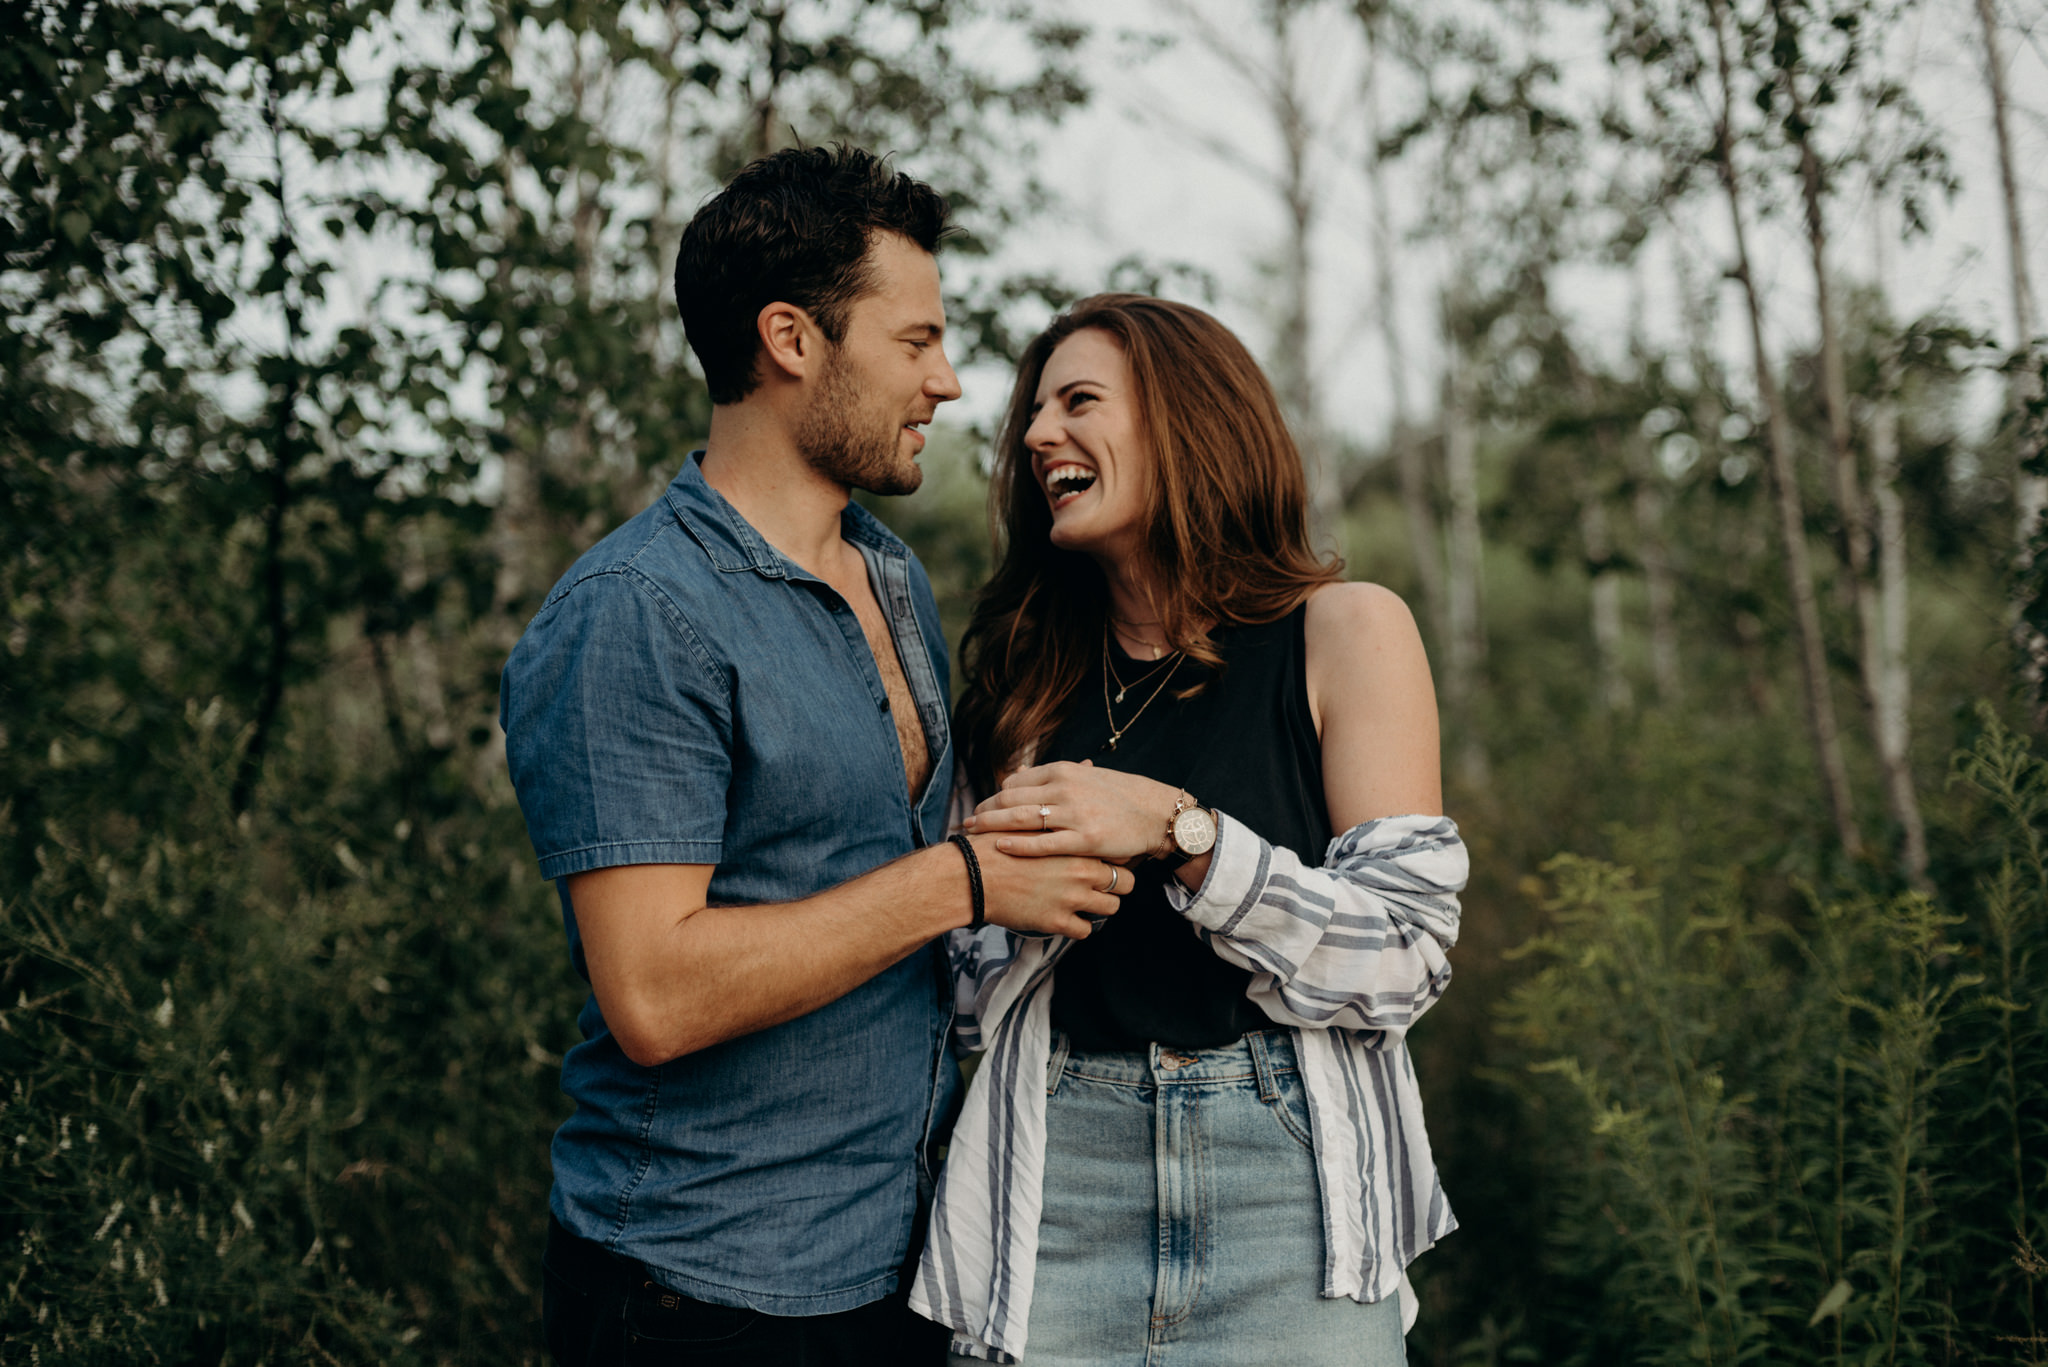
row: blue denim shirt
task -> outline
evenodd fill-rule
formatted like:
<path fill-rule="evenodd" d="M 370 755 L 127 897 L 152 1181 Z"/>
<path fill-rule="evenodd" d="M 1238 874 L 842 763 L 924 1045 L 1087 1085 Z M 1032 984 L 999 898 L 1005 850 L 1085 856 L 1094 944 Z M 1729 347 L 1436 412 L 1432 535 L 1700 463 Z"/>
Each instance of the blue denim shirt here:
<path fill-rule="evenodd" d="M 842 515 L 843 537 L 859 549 L 894 637 L 934 764 L 929 782 L 913 806 L 886 690 L 855 612 L 833 589 L 778 554 L 704 479 L 694 454 L 658 501 L 590 549 L 559 582 L 509 657 L 500 699 L 510 770 L 544 877 L 558 880 L 573 966 L 588 979 L 565 877 L 605 866 L 646 863 L 712 863 L 711 903 L 742 904 L 795 900 L 842 883 L 942 836 L 953 762 L 943 686 L 948 658 L 927 576 L 903 543 L 855 504 Z M 935 942 L 816 1012 L 649 1068 L 631 1062 L 610 1035 L 593 994 L 578 1019 L 585 1040 L 566 1055 L 562 1083 L 576 1110 L 554 1137 L 552 1212 L 571 1232 L 644 1263 L 667 1287 L 704 1300 L 783 1315 L 828 1314 L 877 1300 L 895 1288 L 921 1195 L 931 1190 L 925 1155 L 950 1116 L 959 1083 L 948 1046 L 952 996 L 944 952 Z"/>

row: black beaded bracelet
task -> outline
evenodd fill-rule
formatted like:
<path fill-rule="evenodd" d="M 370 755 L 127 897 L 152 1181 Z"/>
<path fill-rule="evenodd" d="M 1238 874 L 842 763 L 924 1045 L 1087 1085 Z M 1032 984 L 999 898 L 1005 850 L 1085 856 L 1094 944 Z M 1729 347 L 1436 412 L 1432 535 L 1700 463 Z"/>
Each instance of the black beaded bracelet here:
<path fill-rule="evenodd" d="M 977 856 L 967 835 L 963 833 L 957 833 L 950 837 L 950 842 L 958 846 L 964 856 L 970 885 L 972 905 L 972 919 L 967 929 L 971 932 L 979 931 L 986 925 L 985 898 L 981 870 Z"/>

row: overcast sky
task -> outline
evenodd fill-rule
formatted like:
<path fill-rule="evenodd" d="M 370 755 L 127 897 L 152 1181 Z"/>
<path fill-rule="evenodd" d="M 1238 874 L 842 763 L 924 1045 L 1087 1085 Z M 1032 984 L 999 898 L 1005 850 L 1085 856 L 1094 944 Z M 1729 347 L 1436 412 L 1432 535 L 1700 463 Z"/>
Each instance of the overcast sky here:
<path fill-rule="evenodd" d="M 1060 0 L 1097 33 L 1085 57 L 1095 96 L 1091 106 L 1042 139 L 1041 174 L 1063 196 L 1063 207 L 1007 244 L 1004 262 L 1058 273 L 1084 286 L 1102 281 L 1113 263 L 1131 254 L 1194 263 L 1216 278 L 1218 313 L 1264 355 L 1271 335 L 1267 268 L 1282 237 L 1281 211 L 1273 191 L 1231 158 L 1272 165 L 1279 144 L 1271 124 L 1239 76 L 1188 33 L 1167 0 L 1117 0 L 1112 6 Z M 1890 280 L 1897 313 L 1907 317 L 1943 309 L 2008 341 L 2013 330 L 1995 158 L 1972 0 L 1932 0 L 1888 38 L 1892 59 L 1913 73 L 1912 88 L 1945 137 L 1964 189 L 1936 218 L 1932 237 L 1894 249 Z M 1384 432 L 1392 409 L 1386 361 L 1373 323 L 1364 180 L 1357 170 L 1363 138 L 1363 46 L 1340 6 L 1328 5 L 1302 34 L 1302 66 L 1327 133 L 1318 148 L 1331 193 L 1315 244 L 1320 306 L 1315 339 L 1327 421 L 1343 433 L 1370 440 Z M 2048 276 L 2048 27 L 2042 0 L 1998 0 L 2003 7 L 2036 294 Z M 1588 343 L 1622 353 L 1636 288 L 1651 336 L 1677 342 L 1678 317 L 1668 261 L 1651 258 L 1635 283 L 1617 271 L 1579 270 L 1560 280 L 1556 302 L 1583 322 Z M 1403 247 L 1401 321 L 1412 403 L 1424 404 L 1435 381 L 1434 296 L 1443 263 L 1425 241 Z M 1778 353 L 1805 336 L 1812 289 L 1803 245 L 1782 226 L 1762 228 L 1756 248 L 1759 275 L 1778 313 Z M 1867 201 L 1853 198 L 1838 211 L 1836 269 L 1867 278 L 1874 267 L 1874 227 Z M 1609 78 L 1598 31 L 1547 34 L 1573 88 L 1596 93 Z M 1272 50 L 1249 22 L 1253 0 L 1188 0 L 1260 61 Z M 1725 208 L 1702 198 L 1688 227 L 1715 268 L 1726 260 Z M 1007 385 L 1001 373 L 975 373 L 961 408 L 984 420 L 999 410 Z M 1747 342 L 1731 285 L 1721 301 L 1722 346 L 1740 374 L 1747 366 Z M 1402 168 L 1393 195 L 1397 225 L 1412 228 L 1424 192 L 1419 168 Z M 1150 56 L 1119 32 L 1184 35 Z M 1392 77 L 1389 97 L 1397 107 L 1406 96 Z"/>

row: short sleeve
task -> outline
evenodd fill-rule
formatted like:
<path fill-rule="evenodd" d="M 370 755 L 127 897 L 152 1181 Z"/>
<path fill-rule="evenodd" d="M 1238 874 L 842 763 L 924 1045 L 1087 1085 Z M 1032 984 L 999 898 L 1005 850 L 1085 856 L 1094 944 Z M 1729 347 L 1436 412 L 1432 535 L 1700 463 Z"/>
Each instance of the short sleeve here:
<path fill-rule="evenodd" d="M 501 683 L 501 715 L 511 776 L 544 877 L 550 879 L 615 865 L 663 863 L 716 864 L 721 854 L 731 771 L 731 703 L 725 672 L 705 648 L 676 603 L 629 567 L 589 575 L 553 598 L 533 620 L 508 660 Z"/>

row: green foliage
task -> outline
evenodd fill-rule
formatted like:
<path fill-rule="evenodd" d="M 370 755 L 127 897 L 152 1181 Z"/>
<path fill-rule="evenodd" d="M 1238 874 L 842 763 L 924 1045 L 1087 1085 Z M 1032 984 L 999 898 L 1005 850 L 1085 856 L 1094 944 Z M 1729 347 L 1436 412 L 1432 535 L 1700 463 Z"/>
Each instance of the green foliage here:
<path fill-rule="evenodd" d="M 703 432 L 708 412 L 666 301 L 666 253 L 695 199 L 744 158 L 790 138 L 865 141 L 951 193 L 968 229 L 946 258 L 953 330 L 983 355 L 1011 354 L 1050 306 L 1106 283 L 1156 289 L 1166 276 L 1131 257 L 1109 282 L 986 278 L 981 253 L 1037 206 L 1029 133 L 1081 97 L 1070 62 L 1084 35 L 991 2 L 429 4 L 30 0 L 0 11 L 0 945 L 0 1359 L 42 1362 L 537 1362 L 534 1323 L 557 1063 L 581 999 L 506 783 L 492 719 L 497 667 L 528 613 L 576 551 L 648 500 Z M 1756 416 L 1715 358 L 1709 293 L 1684 280 L 1688 353 L 1590 346 L 1560 291 L 1586 258 L 1624 259 L 1710 186 L 1700 7 L 1612 6 L 1613 65 L 1643 88 L 1589 120 L 1536 46 L 1543 8 L 1507 6 L 1484 37 L 1367 4 L 1430 82 L 1426 109 L 1388 145 L 1445 136 L 1437 213 L 1466 245 L 1446 329 L 1470 366 L 1485 518 L 1486 657 L 1469 718 L 1489 770 L 1449 794 L 1475 854 L 1457 989 L 1414 1036 L 1438 1154 L 1465 1229 L 1415 1269 L 1427 1308 L 1410 1351 L 1438 1363 L 2042 1363 L 2048 1173 L 2047 766 L 1971 698 L 2007 695 L 1997 541 L 2011 521 L 2003 475 L 2038 452 L 2044 389 L 2014 355 L 2014 417 L 1988 446 L 1958 430 L 1953 398 L 1982 341 L 1954 323 L 1894 327 L 1877 301 L 1844 311 L 1854 391 L 1897 354 L 1900 486 L 1912 538 L 1913 729 L 1931 758 L 1962 738 L 1950 790 L 1928 796 L 1933 895 L 1833 854 L 1791 692 L 1782 583 L 1766 546 Z M 1789 208 L 1789 94 L 1820 109 L 1853 98 L 1903 159 L 1884 174 L 1938 192 L 1947 171 L 1910 108 L 1860 57 L 1875 8 L 1829 3 L 1867 28 L 1831 30 L 1805 5 L 1738 4 L 1747 92 L 1778 100 L 1742 145 L 1769 203 Z M 923 493 L 871 505 L 921 551 L 954 636 L 988 567 L 979 435 L 933 430 Z M 1357 572 L 1407 588 L 1416 571 L 1388 471 L 1365 470 L 1351 512 Z M 1677 675 L 1655 674 L 1634 626 L 1603 655 L 1585 629 L 1596 583 L 1638 622 L 1652 562 L 1668 567 Z M 1824 431 L 1813 360 L 1795 355 L 1783 380 L 1791 426 L 1817 449 Z M 1000 74 L 970 59 L 996 31 L 1024 36 Z M 1596 683 L 1603 669 L 1637 682 L 1626 706 Z M 1830 175 L 1871 154 L 1840 136 Z M 1814 534 L 1835 532 L 1813 470 Z M 2041 616 L 2036 553 L 2021 596 Z"/>
<path fill-rule="evenodd" d="M 1544 1215 L 1551 1312 L 1521 1341 L 1564 1363 L 2034 1363 L 2045 1356 L 2038 1321 L 2048 1049 L 2038 953 L 2048 922 L 2042 859 L 2048 768 L 1986 708 L 1955 773 L 2003 847 L 1976 885 L 1941 902 L 1915 892 L 1780 899 L 1755 867 L 1686 868 L 1672 832 L 1615 832 L 1637 870 L 1571 855 L 1550 861 L 1543 931 L 1517 951 L 1537 967 L 1508 995 L 1499 1020 L 1524 1064 L 1518 1089 L 1539 1120 L 1553 1206 Z"/>
<path fill-rule="evenodd" d="M 31 1362 L 538 1362 L 538 1275 L 559 1064 L 585 993 L 567 964 L 554 894 L 537 880 L 493 725 L 498 668 L 527 616 L 575 553 L 652 497 L 703 433 L 709 411 L 668 300 L 667 257 L 692 206 L 741 160 L 788 139 L 856 138 L 950 193 L 964 228 L 948 277 L 989 329 L 1054 283 L 1008 288 L 973 263 L 1037 198 L 1021 155 L 1034 128 L 1081 98 L 1069 59 L 1081 33 L 970 0 L 805 6 L 725 3 L 301 4 L 270 0 L 33 0 L 0 8 L 0 877 L 0 1360 Z M 939 584 L 955 614 L 976 575 L 968 536 L 948 532 Z M 975 52 L 1016 23 L 1029 57 L 990 71 Z M 945 512 L 981 497 L 972 456 L 960 454 Z"/>
<path fill-rule="evenodd" d="M 165 1362 L 530 1360 L 532 1250 L 545 1217 L 545 1139 L 560 1111 L 554 1073 L 581 995 L 563 975 L 552 899 L 514 849 L 517 819 L 504 810 L 439 824 L 440 840 L 472 835 L 464 850 L 361 829 L 341 804 L 307 804 L 288 823 L 235 818 L 228 805 L 237 741 L 219 704 L 185 709 L 179 750 L 162 761 L 190 784 L 186 811 L 134 836 L 44 824 L 35 876 L 0 903 L 0 1070 L 9 1080 L 0 1115 L 7 1146 L 0 1215 L 8 1230 L 0 1324 L 10 1362 Z M 296 787 L 343 789 L 315 747 L 293 746 L 276 758 Z"/>

